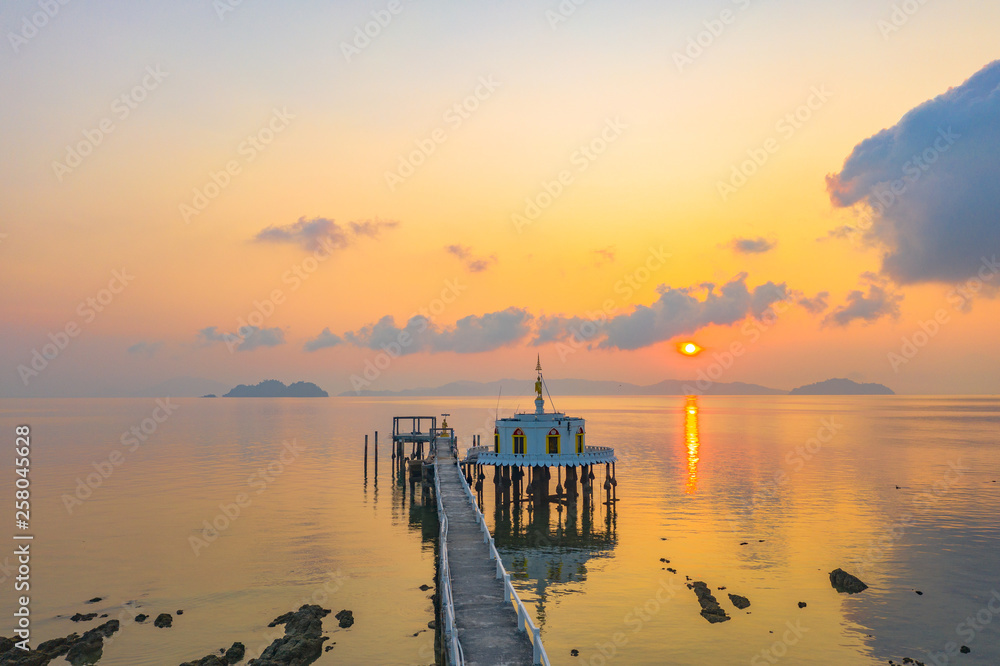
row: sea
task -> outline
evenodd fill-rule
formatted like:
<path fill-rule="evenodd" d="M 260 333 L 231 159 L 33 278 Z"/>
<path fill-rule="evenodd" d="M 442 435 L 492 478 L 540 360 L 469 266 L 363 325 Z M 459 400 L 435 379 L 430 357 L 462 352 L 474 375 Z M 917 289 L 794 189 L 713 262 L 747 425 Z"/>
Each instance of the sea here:
<path fill-rule="evenodd" d="M 929 664 L 1000 665 L 1000 398 L 987 396 L 563 396 L 555 401 L 559 411 L 586 418 L 588 444 L 616 448 L 615 487 L 604 490 L 605 469 L 597 469 L 593 500 L 540 507 L 496 505 L 488 472 L 482 505 L 506 566 L 535 621 L 552 664 L 885 664 L 910 658 Z M 393 416 L 447 414 L 464 451 L 477 435 L 490 442 L 494 418 L 514 413 L 517 400 L 481 398 L 163 399 L 11 399 L 0 401 L 0 432 L 7 441 L 8 546 L 0 557 L 0 636 L 13 636 L 21 596 L 29 596 L 31 645 L 119 618 L 122 628 L 106 641 L 100 665 L 177 665 L 243 642 L 250 659 L 283 632 L 267 623 L 305 603 L 354 612 L 355 625 L 341 629 L 331 613 L 324 621 L 327 648 L 316 664 L 434 664 L 437 517 L 429 491 L 395 474 L 388 445 Z M 16 428 L 30 429 L 30 515 L 26 526 L 15 523 Z M 705 582 L 730 620 L 712 624 L 703 617 L 692 583 Z M 849 595 L 832 588 L 829 573 L 839 568 L 863 580 L 869 589 Z M 15 548 L 30 542 L 29 591 L 15 591 L 19 572 Z M 152 626 L 160 613 L 172 614 L 172 627 Z M 745 596 L 750 605 L 739 610 L 728 595 Z M 73 622 L 76 613 L 98 613 L 97 619 Z"/>

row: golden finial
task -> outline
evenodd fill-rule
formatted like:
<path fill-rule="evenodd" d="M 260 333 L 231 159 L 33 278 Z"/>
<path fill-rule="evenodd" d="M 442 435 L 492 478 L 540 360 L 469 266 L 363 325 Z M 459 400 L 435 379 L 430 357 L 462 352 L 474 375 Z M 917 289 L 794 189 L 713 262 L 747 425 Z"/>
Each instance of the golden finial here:
<path fill-rule="evenodd" d="M 535 358 L 537 358 L 536 371 L 541 373 L 542 369 L 540 363 L 540 354 Z"/>

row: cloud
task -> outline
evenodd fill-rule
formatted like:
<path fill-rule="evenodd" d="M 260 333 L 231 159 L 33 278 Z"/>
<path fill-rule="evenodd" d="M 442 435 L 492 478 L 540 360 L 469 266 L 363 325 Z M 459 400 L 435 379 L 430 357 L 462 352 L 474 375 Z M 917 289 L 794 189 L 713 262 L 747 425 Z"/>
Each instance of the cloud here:
<path fill-rule="evenodd" d="M 777 246 L 777 241 L 768 240 L 762 237 L 752 238 L 745 238 L 739 237 L 734 239 L 727 245 L 735 252 L 739 254 L 758 254 L 765 253 L 773 249 Z"/>
<path fill-rule="evenodd" d="M 855 321 L 860 320 L 870 324 L 884 317 L 898 318 L 900 311 L 899 304 L 903 299 L 902 295 L 889 291 L 887 280 L 869 272 L 862 274 L 862 279 L 868 283 L 868 293 L 866 294 L 859 290 L 852 290 L 847 297 L 847 303 L 836 308 L 824 318 L 823 325 L 846 326 Z"/>
<path fill-rule="evenodd" d="M 461 353 L 472 353 L 492 350 L 517 341 L 525 337 L 530 331 L 529 325 L 532 317 L 526 310 L 511 307 L 504 310 L 478 316 L 468 316 L 458 320 L 453 328 L 439 332 L 434 341 L 435 351 L 453 351 Z"/>
<path fill-rule="evenodd" d="M 283 226 L 269 226 L 258 233 L 254 238 L 256 242 L 279 243 L 290 243 L 297 244 L 307 251 L 315 251 L 321 249 L 345 249 L 361 236 L 373 238 L 378 236 L 381 230 L 395 228 L 399 223 L 395 221 L 369 220 L 348 222 L 346 228 L 327 218 L 316 218 L 308 220 L 302 216 L 297 222 Z"/>
<path fill-rule="evenodd" d="M 536 346 L 573 339 L 578 342 L 591 342 L 595 347 L 628 350 L 638 349 L 684 334 L 690 334 L 709 325 L 731 325 L 751 317 L 764 318 L 778 302 L 794 302 L 815 313 L 826 308 L 826 291 L 810 299 L 790 289 L 783 283 L 766 282 L 751 289 L 747 285 L 745 272 L 720 287 L 708 282 L 691 288 L 659 287 L 659 298 L 651 306 L 636 306 L 631 312 L 609 318 L 602 313 L 595 317 L 549 315 L 536 317 L 524 309 L 513 307 L 479 316 L 472 315 L 462 318 L 449 328 L 438 327 L 429 318 L 419 315 L 411 317 L 403 327 L 397 326 L 393 317 L 387 315 L 374 323 L 342 334 L 342 342 L 369 349 L 386 351 L 394 356 L 425 352 L 475 353 L 489 351 L 523 341 Z M 320 348 L 319 340 L 328 340 L 331 345 L 341 343 L 341 338 L 325 329 L 316 339 L 307 343 L 306 349 Z"/>
<path fill-rule="evenodd" d="M 637 306 L 633 312 L 612 318 L 605 326 L 606 336 L 599 346 L 603 348 L 637 349 L 684 334 L 689 334 L 709 325 L 729 325 L 745 319 L 748 315 L 759 316 L 773 303 L 787 299 L 791 295 L 786 285 L 768 282 L 751 290 L 746 285 L 746 274 L 742 273 L 716 291 L 713 283 L 700 285 L 707 290 L 704 300 L 699 300 L 690 289 L 675 289 L 661 285 L 659 299 L 650 306 Z"/>
<path fill-rule="evenodd" d="M 848 156 L 840 172 L 827 177 L 827 189 L 835 207 L 859 206 L 866 217 L 860 239 L 883 250 L 881 272 L 899 284 L 930 282 L 953 283 L 974 277 L 984 257 L 1000 253 L 1000 121 L 1000 61 L 993 61 L 962 84 L 908 111 L 894 127 L 885 129 L 859 143 Z M 859 234 L 857 230 L 839 228 L 830 233 L 835 237 Z"/>
<path fill-rule="evenodd" d="M 457 245 L 450 245 L 445 248 L 447 252 L 452 254 L 463 260 L 470 256 L 471 252 L 471 247 L 467 246 Z"/>
<path fill-rule="evenodd" d="M 815 297 L 810 298 L 803 296 L 798 299 L 797 303 L 811 314 L 818 314 L 826 310 L 828 306 L 827 300 L 829 296 L 829 292 L 823 291 L 818 293 Z"/>
<path fill-rule="evenodd" d="M 250 351 L 262 347 L 271 347 L 280 345 L 285 343 L 283 330 L 277 327 L 264 329 L 252 326 L 244 326 L 236 333 L 220 332 L 214 325 L 200 330 L 198 334 L 204 346 L 211 345 L 223 341 L 231 351 Z"/>
<path fill-rule="evenodd" d="M 150 358 L 155 355 L 158 350 L 163 346 L 163 343 L 159 341 L 150 342 L 140 341 L 127 348 L 127 353 L 144 356 Z"/>
<path fill-rule="evenodd" d="M 631 350 L 642 348 L 684 334 L 691 334 L 708 325 L 729 325 L 745 319 L 749 316 L 760 317 L 775 303 L 789 299 L 793 295 L 786 285 L 768 282 L 749 290 L 746 284 L 746 273 L 741 273 L 716 291 L 716 285 L 709 283 L 689 288 L 673 288 L 661 285 L 659 299 L 649 306 L 638 305 L 629 313 L 618 315 L 609 319 L 553 316 L 540 318 L 532 343 L 537 345 L 561 340 L 592 341 L 600 348 Z M 706 293 L 702 300 L 696 294 L 703 289 Z"/>
<path fill-rule="evenodd" d="M 530 332 L 530 324 L 533 318 L 526 310 L 511 307 L 504 310 L 479 316 L 471 315 L 458 320 L 452 328 L 440 328 L 429 319 L 421 315 L 412 316 L 403 328 L 397 327 L 392 316 L 386 316 L 375 323 L 343 334 L 343 341 L 364 348 L 389 351 L 394 355 L 404 355 L 420 352 L 441 352 L 474 353 L 494 350 L 525 338 Z"/>
<path fill-rule="evenodd" d="M 344 342 L 343 338 L 331 332 L 329 328 L 324 328 L 322 332 L 315 338 L 304 343 L 304 350 L 310 352 L 339 345 Z"/>
<path fill-rule="evenodd" d="M 600 266 L 606 263 L 614 263 L 616 256 L 616 250 L 614 246 L 610 246 L 601 249 L 597 249 L 593 251 L 598 257 L 596 262 L 596 266 Z"/>
<path fill-rule="evenodd" d="M 464 261 L 467 269 L 471 272 L 481 272 L 486 270 L 493 264 L 497 262 L 497 256 L 493 254 L 488 257 L 474 257 L 471 246 L 453 245 L 446 246 L 446 251 Z"/>
<path fill-rule="evenodd" d="M 593 339 L 600 330 L 606 320 L 599 318 L 591 319 L 584 317 L 567 317 L 555 315 L 539 317 L 531 344 L 536 345 L 543 345 L 548 343 L 571 339 L 581 342 Z"/>

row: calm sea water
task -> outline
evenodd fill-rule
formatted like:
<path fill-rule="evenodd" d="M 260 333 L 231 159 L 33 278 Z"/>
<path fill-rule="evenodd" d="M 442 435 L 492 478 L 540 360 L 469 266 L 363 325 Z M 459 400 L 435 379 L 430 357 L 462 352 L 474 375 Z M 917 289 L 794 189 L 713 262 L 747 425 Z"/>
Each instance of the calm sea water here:
<path fill-rule="evenodd" d="M 610 509 L 602 492 L 589 507 L 496 509 L 487 483 L 484 504 L 507 565 L 538 621 L 553 664 L 872 664 L 912 657 L 930 664 L 999 664 L 1000 651 L 1000 399 L 989 397 L 619 397 L 558 398 L 558 409 L 588 418 L 588 442 L 617 447 L 617 501 Z M 178 664 L 241 641 L 255 654 L 275 636 L 266 623 L 307 601 L 354 612 L 357 624 L 344 631 L 327 619 L 332 648 L 317 663 L 433 663 L 433 603 L 434 548 L 437 526 L 433 511 L 392 478 L 385 439 L 394 415 L 448 412 L 465 448 L 475 433 L 490 436 L 497 403 L 489 399 L 335 399 L 325 400 L 183 399 L 161 424 L 154 400 L 7 400 L 0 403 L 0 429 L 13 445 L 15 424 L 32 426 L 32 579 L 33 643 L 93 626 L 68 620 L 74 612 L 100 612 L 116 618 L 183 610 L 169 630 L 128 621 L 105 649 L 102 665 Z M 705 581 L 733 620 L 716 625 L 705 621 L 687 579 Z M 838 566 L 859 575 L 871 588 L 853 597 L 832 590 L 827 573 Z M 382 437 L 377 483 L 371 459 L 364 475 L 363 437 L 377 429 Z M 15 595 L 8 577 L 0 595 L 0 614 L 11 619 Z M 729 602 L 727 592 L 749 597 L 750 607 L 740 612 Z M 13 491 L 13 461 L 4 486 Z M 135 425 L 143 437 L 122 436 Z"/>

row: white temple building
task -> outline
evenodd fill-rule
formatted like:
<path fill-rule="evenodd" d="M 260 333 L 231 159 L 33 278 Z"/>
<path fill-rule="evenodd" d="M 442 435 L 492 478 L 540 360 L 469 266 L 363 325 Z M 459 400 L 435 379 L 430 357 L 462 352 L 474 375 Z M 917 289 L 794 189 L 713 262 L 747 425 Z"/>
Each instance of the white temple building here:
<path fill-rule="evenodd" d="M 539 358 L 536 365 L 537 377 L 535 384 L 535 412 L 518 414 L 496 420 L 492 445 L 469 448 L 467 461 L 480 465 L 523 467 L 575 467 L 599 464 L 608 464 L 616 461 L 613 447 L 588 446 L 585 418 L 572 417 L 562 412 L 545 412 L 544 381 Z"/>

